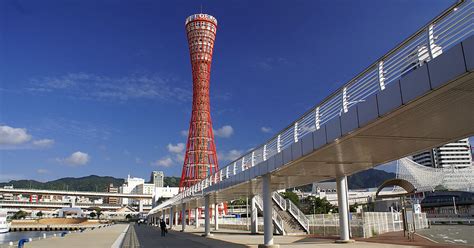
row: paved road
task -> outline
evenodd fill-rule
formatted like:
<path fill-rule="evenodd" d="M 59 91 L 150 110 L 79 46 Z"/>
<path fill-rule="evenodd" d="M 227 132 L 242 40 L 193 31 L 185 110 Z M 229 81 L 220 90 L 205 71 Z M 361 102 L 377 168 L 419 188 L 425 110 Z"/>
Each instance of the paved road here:
<path fill-rule="evenodd" d="M 417 233 L 442 244 L 457 245 L 467 245 L 474 246 L 474 226 L 464 225 L 431 225 L 430 229 L 417 230 Z"/>
<path fill-rule="evenodd" d="M 145 225 L 141 225 L 139 226 L 135 225 L 135 230 L 140 244 L 140 248 L 151 248 L 186 247 L 190 247 L 203 248 L 213 247 L 240 248 L 248 246 L 235 244 L 219 240 L 212 239 L 208 238 L 204 238 L 194 234 L 188 233 L 183 233 L 175 231 L 169 231 L 166 237 L 162 237 L 159 229 L 158 228 Z"/>

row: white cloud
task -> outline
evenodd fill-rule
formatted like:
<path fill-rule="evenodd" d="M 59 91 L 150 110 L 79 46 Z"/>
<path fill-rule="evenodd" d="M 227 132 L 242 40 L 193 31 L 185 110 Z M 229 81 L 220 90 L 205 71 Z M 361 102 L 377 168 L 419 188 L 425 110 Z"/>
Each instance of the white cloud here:
<path fill-rule="evenodd" d="M 137 157 L 135 159 L 135 163 L 137 164 L 141 164 L 143 162 L 141 158 Z"/>
<path fill-rule="evenodd" d="M 151 163 L 152 166 L 163 167 L 169 167 L 173 165 L 173 160 L 169 157 L 166 157 L 162 158 L 156 161 Z"/>
<path fill-rule="evenodd" d="M 90 156 L 86 153 L 78 151 L 73 153 L 68 157 L 63 159 L 58 159 L 56 160 L 60 162 L 71 166 L 78 166 L 87 164 L 90 160 Z"/>
<path fill-rule="evenodd" d="M 219 152 L 218 154 L 218 158 L 220 162 L 230 162 L 235 160 L 242 156 L 242 151 L 240 150 L 233 149 L 227 152 Z"/>
<path fill-rule="evenodd" d="M 264 133 L 271 133 L 272 131 L 273 130 L 269 127 L 264 127 L 266 126 L 262 127 L 261 126 L 261 131 Z"/>
<path fill-rule="evenodd" d="M 0 126 L 0 144 L 3 145 L 18 145 L 23 144 L 31 140 L 32 136 L 26 132 L 28 131 L 24 128 L 14 128 L 9 126 L 3 125 L 5 126 Z"/>
<path fill-rule="evenodd" d="M 183 143 L 179 143 L 175 145 L 174 145 L 170 143 L 167 146 L 168 151 L 172 153 L 181 153 L 183 152 L 185 148 L 185 144 Z"/>
<path fill-rule="evenodd" d="M 219 137 L 224 138 L 228 138 L 233 134 L 234 130 L 232 126 L 228 125 L 225 125 L 220 128 L 216 130 L 214 130 L 214 134 Z"/>
<path fill-rule="evenodd" d="M 37 174 L 48 174 L 49 172 L 49 170 L 40 168 L 36 170 Z"/>
<path fill-rule="evenodd" d="M 50 139 L 42 139 L 40 140 L 36 140 L 32 141 L 32 144 L 37 147 L 42 148 L 47 148 L 52 146 L 55 142 L 54 140 Z"/>
<path fill-rule="evenodd" d="M 122 77 L 111 77 L 86 73 L 70 73 L 56 77 L 50 77 L 34 78 L 30 80 L 30 86 L 26 89 L 33 93 L 42 94 L 60 92 L 66 96 L 74 98 L 93 100 L 126 101 L 136 99 L 153 99 L 168 100 L 182 102 L 186 102 L 192 100 L 192 93 L 190 89 L 177 87 L 180 82 L 174 77 L 167 78 L 159 75 L 139 74 L 134 74 Z"/>
<path fill-rule="evenodd" d="M 17 128 L 5 125 L 0 125 L 0 150 L 9 150 L 24 149 L 47 148 L 51 147 L 54 143 L 54 140 L 50 139 L 45 139 L 33 140 L 33 135 L 29 134 L 27 128 Z"/>

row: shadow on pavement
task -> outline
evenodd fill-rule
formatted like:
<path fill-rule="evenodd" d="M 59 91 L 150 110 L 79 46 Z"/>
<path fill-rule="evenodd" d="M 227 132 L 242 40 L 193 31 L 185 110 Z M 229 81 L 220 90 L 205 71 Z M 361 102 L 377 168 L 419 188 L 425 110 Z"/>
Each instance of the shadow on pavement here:
<path fill-rule="evenodd" d="M 188 232 L 182 232 L 170 230 L 166 236 L 167 237 L 161 237 L 161 233 L 159 228 L 149 226 L 145 225 L 135 226 L 135 230 L 140 244 L 140 248 L 170 247 L 217 247 L 242 248 L 248 246 L 223 241 L 210 238 L 207 238 L 196 235 L 198 231 L 192 233 Z"/>

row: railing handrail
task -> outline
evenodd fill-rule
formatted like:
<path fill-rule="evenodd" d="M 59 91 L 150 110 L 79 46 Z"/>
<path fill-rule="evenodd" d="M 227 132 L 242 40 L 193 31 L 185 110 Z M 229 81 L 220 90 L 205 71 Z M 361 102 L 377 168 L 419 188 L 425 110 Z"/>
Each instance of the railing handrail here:
<path fill-rule="evenodd" d="M 299 208 L 289 199 L 287 199 L 288 203 L 288 210 L 293 217 L 301 224 L 308 234 L 309 232 L 309 220 Z"/>
<path fill-rule="evenodd" d="M 272 193 L 272 197 L 273 199 L 277 204 L 280 208 L 280 209 L 285 210 L 287 209 L 286 199 L 279 194 L 279 193 L 275 191 L 275 192 Z"/>
<path fill-rule="evenodd" d="M 443 12 L 366 68 L 333 93 L 320 102 L 266 142 L 223 167 L 216 173 L 204 179 L 196 185 L 186 189 L 178 195 L 159 205 L 157 209 L 173 204 L 201 192 L 198 196 L 202 196 L 202 190 L 212 185 L 248 169 L 278 153 L 290 145 L 297 142 L 302 134 L 316 130 L 333 118 L 347 112 L 351 106 L 382 90 L 389 84 L 398 79 L 411 70 L 434 58 L 455 44 L 470 36 L 472 32 L 469 28 L 471 24 L 473 1 L 461 0 L 451 6 Z M 438 29 L 436 23 L 440 24 Z M 437 36 L 442 33 L 442 37 Z M 388 65 L 386 69 L 384 63 Z"/>

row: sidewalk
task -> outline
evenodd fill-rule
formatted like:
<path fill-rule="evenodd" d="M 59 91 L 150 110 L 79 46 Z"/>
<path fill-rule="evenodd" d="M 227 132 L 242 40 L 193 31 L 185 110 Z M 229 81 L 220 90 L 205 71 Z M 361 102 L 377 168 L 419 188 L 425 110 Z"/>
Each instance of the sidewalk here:
<path fill-rule="evenodd" d="M 386 244 L 371 242 L 358 241 L 354 243 L 344 244 L 336 244 L 333 239 L 325 239 L 305 236 L 280 236 L 274 235 L 274 244 L 278 244 L 282 247 L 299 247 L 303 248 L 308 247 L 315 247 L 316 244 L 319 247 L 342 247 L 340 246 L 349 247 L 372 247 L 376 248 L 381 247 L 383 248 L 388 247 L 416 247 L 411 245 L 402 245 Z M 236 230 L 230 230 L 220 229 L 220 230 L 212 232 L 213 236 L 210 238 L 201 238 L 208 241 L 217 240 L 240 245 L 240 247 L 258 247 L 258 245 L 263 243 L 263 234 L 250 235 L 251 234 Z M 196 236 L 200 236 L 204 232 L 203 228 L 196 229 L 193 227 L 189 227 L 185 232 Z M 214 246 L 206 246 L 210 248 Z"/>
<path fill-rule="evenodd" d="M 100 248 L 104 247 L 110 248 L 125 229 L 129 225 L 125 224 L 118 224 L 98 229 L 90 230 L 81 233 L 77 232 L 68 234 L 64 237 L 55 237 L 39 240 L 35 240 L 31 242 L 25 244 L 24 248 L 44 248 L 59 247 L 78 248 L 82 248 L 86 247 L 91 248 Z"/>

